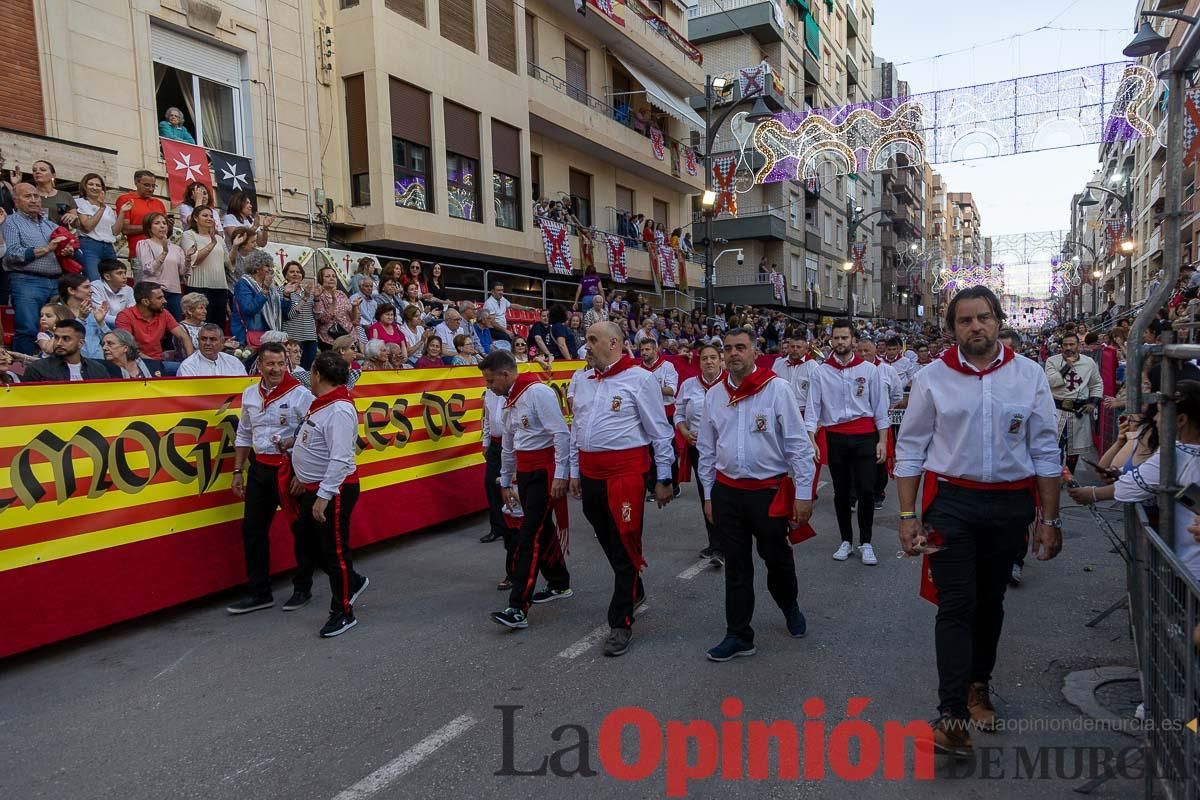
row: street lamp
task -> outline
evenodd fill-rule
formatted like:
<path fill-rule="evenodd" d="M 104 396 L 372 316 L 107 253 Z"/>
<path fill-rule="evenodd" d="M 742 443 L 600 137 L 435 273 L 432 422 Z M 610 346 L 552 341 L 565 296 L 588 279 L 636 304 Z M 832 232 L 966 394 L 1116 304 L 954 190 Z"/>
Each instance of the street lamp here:
<path fill-rule="evenodd" d="M 706 315 L 710 317 L 714 314 L 715 298 L 715 264 L 712 251 L 712 218 L 717 199 L 712 183 L 712 149 L 718 133 L 722 126 L 738 107 L 737 103 L 733 104 L 718 117 L 714 125 L 712 117 L 716 96 L 725 94 L 732 89 L 732 81 L 726 78 L 707 75 L 705 85 L 705 139 L 704 156 L 705 186 L 701 201 L 705 222 L 705 289 Z M 746 118 L 753 125 L 774 117 L 760 94 Z"/>
<path fill-rule="evenodd" d="M 1157 33 L 1147 20 L 1143 19 L 1133 40 L 1124 48 L 1123 53 L 1126 57 L 1135 58 L 1160 55 L 1170 47 L 1170 39 Z M 1191 25 L 1196 23 L 1199 18 L 1177 12 L 1142 11 L 1140 17 L 1154 17 L 1175 19 Z"/>
<path fill-rule="evenodd" d="M 1098 191 L 1117 199 L 1121 209 L 1124 213 L 1125 238 L 1119 243 L 1119 249 L 1125 256 L 1126 263 L 1123 273 L 1123 279 L 1125 286 L 1124 305 L 1126 309 L 1132 308 L 1132 256 L 1136 249 L 1136 244 L 1132 237 L 1132 227 L 1134 202 L 1132 180 L 1126 180 L 1124 193 L 1118 192 L 1099 185 L 1088 185 L 1084 195 L 1078 202 L 1079 207 L 1088 207 L 1098 205 L 1101 201 L 1094 196 L 1093 191 Z"/>

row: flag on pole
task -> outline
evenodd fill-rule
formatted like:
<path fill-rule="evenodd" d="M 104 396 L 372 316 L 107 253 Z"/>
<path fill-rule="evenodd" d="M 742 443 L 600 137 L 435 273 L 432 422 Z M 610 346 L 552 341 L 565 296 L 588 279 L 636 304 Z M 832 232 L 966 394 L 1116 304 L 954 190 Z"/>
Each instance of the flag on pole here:
<path fill-rule="evenodd" d="M 606 236 L 609 265 L 609 270 L 614 282 L 623 283 L 627 282 L 627 269 L 625 247 L 625 241 L 619 236 Z"/>
<path fill-rule="evenodd" d="M 213 183 L 209 168 L 207 152 L 203 148 L 175 140 L 162 138 L 160 141 L 167 171 L 169 195 L 172 205 L 183 203 L 186 187 L 194 182 L 199 182 L 208 187 L 211 195 Z"/>
<path fill-rule="evenodd" d="M 567 228 L 564 224 L 544 218 L 541 223 L 541 230 L 548 270 L 555 274 L 570 275 L 572 271 L 570 245 Z"/>

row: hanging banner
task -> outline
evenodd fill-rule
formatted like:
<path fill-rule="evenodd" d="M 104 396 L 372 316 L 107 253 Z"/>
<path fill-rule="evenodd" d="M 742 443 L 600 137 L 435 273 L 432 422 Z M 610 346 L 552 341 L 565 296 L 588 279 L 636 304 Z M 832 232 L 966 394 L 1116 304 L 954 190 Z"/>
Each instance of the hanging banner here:
<path fill-rule="evenodd" d="M 603 14 L 619 26 L 624 27 L 625 25 L 624 14 L 625 4 L 616 0 L 587 0 L 588 4 Z"/>
<path fill-rule="evenodd" d="M 652 152 L 655 158 L 660 161 L 665 160 L 664 134 L 658 127 L 650 126 L 650 139 L 652 146 Z"/>
<path fill-rule="evenodd" d="M 317 251 L 320 263 L 314 264 L 314 272 L 325 266 L 329 266 L 333 268 L 343 289 L 350 286 L 350 278 L 356 270 L 358 259 L 365 254 L 356 252 L 337 249 L 321 248 Z"/>
<path fill-rule="evenodd" d="M 567 228 L 564 224 L 546 219 L 542 219 L 540 228 L 542 235 L 548 271 L 554 274 L 570 275 L 572 271 L 571 258 L 571 251 Z"/>
<path fill-rule="evenodd" d="M 164 138 L 160 139 L 167 175 L 169 197 L 173 206 L 183 203 L 186 187 L 195 181 L 207 186 L 211 197 L 213 191 L 212 180 L 208 160 L 208 152 L 203 148 L 176 140 Z"/>
<path fill-rule="evenodd" d="M 773 294 L 776 302 L 785 303 L 785 283 L 783 274 L 776 271 L 772 271 L 769 276 L 773 289 Z"/>
<path fill-rule="evenodd" d="M 690 176 L 696 176 L 698 173 L 696 152 L 693 148 L 686 146 L 682 146 L 684 157 L 685 172 Z"/>
<path fill-rule="evenodd" d="M 685 255 L 682 251 L 677 251 L 677 281 L 679 290 L 686 292 L 689 288 L 687 272 L 687 259 Z"/>
<path fill-rule="evenodd" d="M 627 283 L 627 270 L 625 246 L 625 241 L 621 237 L 613 236 L 605 236 L 606 240 L 610 273 L 614 281 L 618 283 Z"/>
<path fill-rule="evenodd" d="M 594 249 L 590 231 L 582 230 L 578 237 L 580 249 L 580 262 L 581 270 L 585 271 L 589 268 L 594 268 Z"/>
<path fill-rule="evenodd" d="M 865 257 L 868 247 L 868 243 L 863 241 L 859 241 L 852 244 L 851 249 L 853 264 L 856 272 L 861 273 L 865 273 Z"/>
<path fill-rule="evenodd" d="M 1107 254 L 1109 258 L 1113 257 L 1117 252 L 1120 243 L 1125 235 L 1125 227 L 1123 221 L 1116 219 L 1105 220 L 1105 241 L 1107 250 Z"/>
<path fill-rule="evenodd" d="M 315 269 L 310 267 L 309 263 L 313 258 L 315 251 L 311 248 L 298 245 L 274 243 L 269 242 L 265 250 L 274 257 L 277 276 L 282 277 L 283 268 L 286 263 L 294 261 L 305 267 L 306 277 L 315 278 Z"/>
<path fill-rule="evenodd" d="M 1186 167 L 1190 167 L 1195 163 L 1200 152 L 1200 105 L 1200 89 L 1187 90 L 1184 101 L 1185 112 L 1184 125 L 1184 157 L 1183 162 Z"/>
<path fill-rule="evenodd" d="M 769 77 L 770 71 L 769 66 L 764 63 L 751 67 L 739 69 L 739 84 L 742 98 L 744 99 L 763 94 L 765 90 L 765 80 Z"/>
<path fill-rule="evenodd" d="M 664 288 L 676 288 L 677 284 L 676 275 L 676 258 L 674 250 L 664 245 L 660 245 L 656 248 L 662 285 Z"/>
<path fill-rule="evenodd" d="M 736 192 L 733 187 L 737 163 L 734 156 L 725 156 L 713 160 L 713 178 L 717 195 L 716 202 L 712 212 L 714 216 L 724 213 L 736 216 L 737 212 Z"/>

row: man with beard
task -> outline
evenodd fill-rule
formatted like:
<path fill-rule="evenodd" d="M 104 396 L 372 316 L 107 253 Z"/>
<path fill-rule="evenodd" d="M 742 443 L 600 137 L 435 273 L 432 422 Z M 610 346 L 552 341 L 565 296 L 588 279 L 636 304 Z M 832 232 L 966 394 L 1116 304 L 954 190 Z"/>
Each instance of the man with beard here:
<path fill-rule="evenodd" d="M 81 353 L 87 330 L 83 323 L 74 319 L 66 319 L 55 324 L 52 342 L 53 355 L 28 362 L 21 380 L 26 383 L 49 381 L 78 381 L 108 379 L 114 377 L 105 362 L 84 358 Z"/>
<path fill-rule="evenodd" d="M 897 336 L 891 336 L 885 342 L 885 351 L 881 359 L 895 371 L 901 382 L 901 386 L 906 388 L 910 385 L 912 378 L 916 371 L 914 362 L 905 355 L 902 340 Z"/>
<path fill-rule="evenodd" d="M 806 426 L 814 438 L 819 427 L 824 429 L 828 462 L 834 488 L 835 508 L 842 541 L 833 558 L 839 561 L 847 560 L 853 550 L 852 495 L 856 496 L 860 541 L 859 553 L 864 564 L 873 566 L 879 563 L 871 545 L 877 464 L 883 464 L 887 453 L 884 432 L 889 428 L 888 397 L 878 369 L 854 354 L 854 331 L 848 320 L 833 322 L 831 337 L 832 353 L 821 366 L 813 370 L 810 382 Z"/>
<path fill-rule="evenodd" d="M 774 373 L 788 382 L 797 398 L 800 411 L 803 417 L 806 409 L 811 371 L 821 364 L 811 355 L 809 342 L 800 333 L 787 341 L 787 350 L 786 355 L 776 359 L 772 367 Z"/>
<path fill-rule="evenodd" d="M 889 412 L 900 404 L 904 396 L 904 387 L 902 379 L 890 365 L 878 357 L 875 342 L 864 338 L 858 342 L 856 349 L 857 354 L 862 360 L 875 366 L 879 371 L 888 400 Z M 886 489 L 889 478 L 889 465 L 894 458 L 894 437 L 898 426 L 890 426 L 882 435 L 887 437 L 887 456 L 884 462 L 877 465 L 874 502 L 874 511 L 882 510 L 886 496 Z"/>
<path fill-rule="evenodd" d="M 750 332 L 736 327 L 725 334 L 724 347 L 728 373 L 706 396 L 698 444 L 700 478 L 706 492 L 705 515 L 714 525 L 726 555 L 726 635 L 722 642 L 707 651 L 707 659 L 720 662 L 756 654 L 751 620 L 754 608 L 753 541 L 766 566 L 768 591 L 784 615 L 789 634 L 797 638 L 806 635 L 806 620 L 798 605 L 798 587 L 793 556 L 788 538 L 788 523 L 798 527 L 808 521 L 812 512 L 811 489 L 814 451 L 790 387 L 768 368 L 755 368 L 756 350 Z"/>
<path fill-rule="evenodd" d="M 699 477 L 697 441 L 704 409 L 704 399 L 708 391 L 724 378 L 721 350 L 716 344 L 706 343 L 699 348 L 699 358 L 700 374 L 686 379 L 680 388 L 676 414 L 676 427 L 686 444 L 685 458 L 681 460 L 680 469 L 686 482 L 686 469 L 695 469 L 698 494 L 702 504 L 709 496 Z M 705 515 L 705 522 L 708 544 L 700 553 L 700 557 L 709 559 L 713 566 L 723 566 L 725 561 L 722 549 L 715 539 L 712 522 Z"/>
<path fill-rule="evenodd" d="M 650 448 L 652 444 L 656 471 L 655 498 L 660 509 L 672 500 L 672 430 L 664 411 L 662 386 L 634 357 L 622 355 L 623 334 L 614 322 L 600 322 L 587 330 L 587 343 L 595 368 L 586 380 L 580 380 L 575 393 L 570 474 L 572 495 L 583 500 L 583 509 L 614 571 L 614 588 L 608 611 L 609 634 L 604 645 L 604 655 L 612 657 L 623 655 L 630 645 L 635 608 L 644 602 L 645 590 L 639 574 L 646 563 L 642 555 L 643 501 L 643 477 L 650 469 Z"/>
<path fill-rule="evenodd" d="M 1080 455 L 1092 450 L 1092 409 L 1100 405 L 1103 395 L 1103 384 L 1096 361 L 1081 355 L 1078 335 L 1069 331 L 1062 336 L 1060 353 L 1047 357 L 1045 364 L 1045 371 L 1054 400 L 1055 406 L 1067 415 L 1067 425 L 1065 430 L 1068 469 L 1074 472 Z"/>
<path fill-rule="evenodd" d="M 678 373 L 674 365 L 660 354 L 658 342 L 653 339 L 643 339 L 639 346 L 639 351 L 642 361 L 642 367 L 654 376 L 661 389 L 662 399 L 668 423 L 673 425 L 676 407 L 676 394 L 679 383 Z M 673 496 L 678 497 L 680 493 L 678 481 L 678 464 L 672 449 L 672 484 Z M 648 473 L 646 477 L 647 500 L 652 500 L 654 479 L 653 473 Z M 654 455 L 653 450 L 651 454 L 653 460 Z"/>
<path fill-rule="evenodd" d="M 1053 400 L 1046 376 L 1036 363 L 1017 356 L 997 341 L 1003 314 L 998 298 L 986 287 L 977 286 L 961 290 L 949 303 L 945 325 L 955 333 L 957 344 L 915 377 L 897 445 L 896 472 L 900 506 L 899 540 L 906 554 L 927 556 L 938 605 L 935 632 L 940 717 L 933 728 L 936 751 L 964 758 L 972 749 L 967 724 L 994 731 L 996 714 L 990 699 L 990 682 L 1003 621 L 1003 599 L 1013 561 L 1024 548 L 1027 528 L 1034 518 L 1035 489 L 1044 517 L 1034 535 L 1033 552 L 1040 561 L 1055 557 L 1062 546 L 1059 514 L 1060 471 Z M 918 516 L 918 487 L 924 481 Z"/>

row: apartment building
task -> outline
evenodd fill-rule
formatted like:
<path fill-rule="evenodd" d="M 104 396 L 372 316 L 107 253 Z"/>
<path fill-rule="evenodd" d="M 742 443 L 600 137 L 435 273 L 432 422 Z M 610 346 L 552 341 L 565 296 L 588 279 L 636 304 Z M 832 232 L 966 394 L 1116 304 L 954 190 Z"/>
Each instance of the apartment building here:
<path fill-rule="evenodd" d="M 952 256 L 958 263 L 966 265 L 982 265 L 984 256 L 980 214 L 971 192 L 947 192 L 947 209 Z"/>
<path fill-rule="evenodd" d="M 686 153 L 704 122 L 686 102 L 705 82 L 701 55 L 683 33 L 685 6 L 672 0 L 619 0 L 599 6 L 591 0 L 580 14 L 571 4 L 532 0 L 519 5 L 508 0 L 340 0 L 340 7 L 329 12 L 338 54 L 321 111 L 333 129 L 321 160 L 328 192 L 342 198 L 331 223 L 337 236 L 355 249 L 442 260 L 462 267 L 454 278 L 464 285 L 483 279 L 481 269 L 510 270 L 526 292 L 536 293 L 546 271 L 542 234 L 532 215 L 539 199 L 564 200 L 585 227 L 617 234 L 617 212 L 638 213 L 665 224 L 667 232 L 690 224 L 690 197 L 704 187 L 701 168 L 689 175 Z M 630 284 L 645 289 L 652 277 L 647 252 L 631 245 L 626 253 Z M 573 297 L 573 280 L 547 281 L 550 297 Z M 595 242 L 595 266 L 604 275 L 609 270 L 605 246 Z M 569 235 L 575 269 L 581 265 L 580 237 Z M 656 147 L 653 131 L 662 132 L 662 148 Z"/>
<path fill-rule="evenodd" d="M 797 113 L 865 101 L 873 97 L 869 86 L 873 60 L 871 37 L 874 16 L 872 4 L 861 0 L 701 0 L 688 10 L 689 37 L 704 55 L 705 73 L 737 80 L 740 70 L 766 63 L 772 73 L 763 95 L 769 106 Z M 816 181 L 783 181 L 756 187 L 738 197 L 738 215 L 719 215 L 713 220 L 714 237 L 729 240 L 719 248 L 742 250 L 744 263 L 739 267 L 731 256 L 717 261 L 717 300 L 777 306 L 772 287 L 758 265 L 777 270 L 786 278 L 786 306 L 794 314 L 812 317 L 845 313 L 852 278 L 843 267 L 848 259 L 853 208 L 875 209 L 876 177 L 871 175 L 836 175 L 828 164 Z M 713 152 L 716 157 L 736 151 L 735 137 L 727 125 L 719 131 Z M 861 281 L 863 288 L 856 304 L 859 313 L 871 313 L 871 284 Z M 704 216 L 696 205 L 693 221 L 699 226 Z"/>
<path fill-rule="evenodd" d="M 0 150 L 9 169 L 18 165 L 28 174 L 32 162 L 41 158 L 54 164 L 60 189 L 74 191 L 80 178 L 91 171 L 104 177 L 111 200 L 132 185 L 134 171 L 147 168 L 159 176 L 158 194 L 167 197 L 166 168 L 159 146 L 159 124 L 169 107 L 178 107 L 193 138 L 212 153 L 240 155 L 251 160 L 260 209 L 278 216 L 272 239 L 303 244 L 324 243 L 325 231 L 312 199 L 314 187 L 321 187 L 319 125 L 317 112 L 320 32 L 315 24 L 309 0 L 275 0 L 263 5 L 210 0 L 164 0 L 147 3 L 121 3 L 102 0 L 5 0 L 5 23 L 18 46 L 12 47 L 5 81 L 0 84 Z"/>

